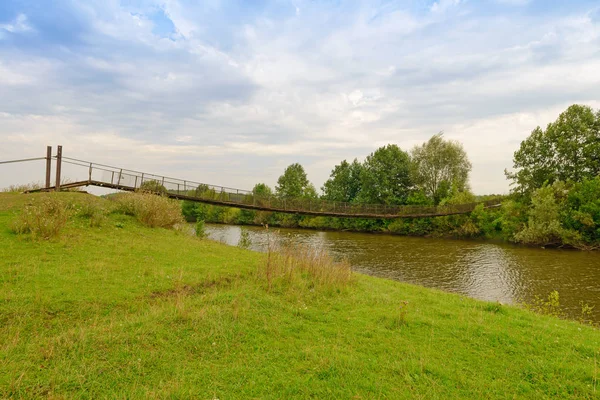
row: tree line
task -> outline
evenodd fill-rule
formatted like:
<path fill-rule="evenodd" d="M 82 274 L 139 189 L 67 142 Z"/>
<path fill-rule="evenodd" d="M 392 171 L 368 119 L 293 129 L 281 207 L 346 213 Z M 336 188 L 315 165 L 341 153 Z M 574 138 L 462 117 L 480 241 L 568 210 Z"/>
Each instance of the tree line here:
<path fill-rule="evenodd" d="M 523 244 L 566 246 L 581 248 L 598 248 L 600 244 L 600 112 L 584 105 L 572 105 L 544 129 L 537 126 L 514 154 L 513 171 L 504 171 L 512 186 L 510 195 L 505 197 L 501 209 L 485 209 L 481 206 L 469 215 L 411 219 L 383 220 L 305 216 L 235 209 L 189 202 L 183 202 L 183 214 L 190 222 L 201 218 L 207 222 L 245 224 L 268 224 L 274 226 L 385 232 L 407 235 L 497 238 Z M 363 162 L 343 160 L 333 167 L 329 178 L 321 188 L 321 195 L 309 180 L 302 164 L 295 163 L 287 167 L 277 181 L 274 190 L 264 183 L 255 184 L 253 194 L 257 196 L 277 196 L 281 198 L 309 198 L 363 204 L 408 205 L 433 205 L 458 204 L 484 200 L 493 196 L 475 196 L 469 188 L 469 176 L 472 166 L 461 143 L 445 139 L 442 133 L 438 133 L 422 144 L 406 152 L 393 143 L 381 147 L 367 156 Z"/>

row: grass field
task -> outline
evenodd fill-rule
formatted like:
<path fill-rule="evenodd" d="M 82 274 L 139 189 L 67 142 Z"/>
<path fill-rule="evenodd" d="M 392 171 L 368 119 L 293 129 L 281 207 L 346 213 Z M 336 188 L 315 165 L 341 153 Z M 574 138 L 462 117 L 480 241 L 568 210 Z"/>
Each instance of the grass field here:
<path fill-rule="evenodd" d="M 91 204 L 107 208 L 108 201 L 79 193 L 25 195 L 0 193 L 0 398 L 162 398 L 235 399 L 329 398 L 346 399 L 595 398 L 600 394 L 600 331 L 577 323 L 534 314 L 528 311 L 391 281 L 356 275 L 349 284 L 337 287 L 310 285 L 310 277 L 303 276 L 304 285 L 280 285 L 269 290 L 258 270 L 266 263 L 264 255 L 197 238 L 180 231 L 145 227 L 130 216 L 112 213 L 92 224 L 90 218 L 72 216 L 58 237 L 45 241 L 13 233 L 9 227 L 26 203 L 52 195 L 66 204 Z"/>

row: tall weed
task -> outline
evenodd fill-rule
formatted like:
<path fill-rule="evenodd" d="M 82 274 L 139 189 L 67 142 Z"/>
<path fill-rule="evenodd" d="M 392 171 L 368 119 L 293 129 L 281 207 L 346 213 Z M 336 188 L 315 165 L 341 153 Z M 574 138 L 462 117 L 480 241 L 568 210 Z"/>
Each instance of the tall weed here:
<path fill-rule="evenodd" d="M 291 287 L 302 289 L 327 288 L 339 290 L 349 285 L 353 279 L 351 265 L 345 260 L 337 261 L 325 250 L 321 248 L 300 244 L 280 246 L 271 242 L 269 237 L 268 251 L 265 262 L 259 270 L 259 278 L 265 281 L 269 291 L 276 287 L 280 288 Z"/>
<path fill-rule="evenodd" d="M 73 212 L 73 207 L 57 198 L 53 195 L 49 195 L 37 198 L 33 198 L 31 203 L 25 206 L 21 213 L 12 222 L 10 227 L 12 231 L 18 234 L 30 234 L 33 239 L 50 239 L 59 235 L 60 231 L 64 228 Z"/>
<path fill-rule="evenodd" d="M 35 182 L 32 183 L 17 185 L 11 185 L 7 187 L 2 189 L 2 192 L 11 193 L 22 193 L 31 190 L 40 189 L 42 184 Z"/>
<path fill-rule="evenodd" d="M 141 192 L 129 193 L 121 195 L 115 198 L 116 204 L 115 211 L 124 214 L 133 216 L 144 225 L 151 227 L 173 228 L 176 225 L 185 223 L 184 219 L 181 212 L 181 208 L 178 202 L 163 196 Z"/>
<path fill-rule="evenodd" d="M 105 222 L 106 218 L 106 209 L 95 202 L 91 201 L 87 201 L 79 205 L 76 209 L 76 215 L 81 218 L 88 219 L 91 227 L 100 227 Z"/>

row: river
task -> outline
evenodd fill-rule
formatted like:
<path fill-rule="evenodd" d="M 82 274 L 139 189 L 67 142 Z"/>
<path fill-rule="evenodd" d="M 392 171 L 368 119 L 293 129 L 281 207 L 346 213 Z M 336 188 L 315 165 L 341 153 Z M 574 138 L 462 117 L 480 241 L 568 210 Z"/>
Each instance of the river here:
<path fill-rule="evenodd" d="M 335 256 L 346 258 L 357 272 L 462 294 L 478 299 L 512 304 L 532 301 L 537 296 L 546 298 L 551 291 L 558 290 L 561 304 L 570 317 L 576 318 L 581 315 L 581 302 L 593 306 L 592 319 L 600 324 L 600 253 L 593 252 L 519 247 L 507 244 L 459 240 L 421 238 L 375 234 L 344 232 L 329 232 L 299 229 L 269 228 L 271 237 L 284 243 L 289 241 L 323 247 Z M 242 228 L 238 226 L 206 224 L 206 231 L 210 238 L 231 245 L 238 245 Z M 266 251 L 267 238 L 265 229 L 260 227 L 244 227 L 248 232 L 251 243 L 250 249 L 257 251 Z"/>

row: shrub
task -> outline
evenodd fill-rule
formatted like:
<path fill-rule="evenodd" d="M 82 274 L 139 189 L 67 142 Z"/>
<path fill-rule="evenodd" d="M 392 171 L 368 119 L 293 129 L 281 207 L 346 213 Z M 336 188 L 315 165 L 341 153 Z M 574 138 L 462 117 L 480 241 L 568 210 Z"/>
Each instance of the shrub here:
<path fill-rule="evenodd" d="M 242 227 L 241 231 L 240 238 L 238 242 L 238 247 L 246 249 L 248 249 L 251 245 L 252 244 L 248 230 Z"/>
<path fill-rule="evenodd" d="M 580 233 L 587 245 L 600 244 L 600 176 L 594 179 L 588 180 L 576 184 L 571 189 L 566 200 L 566 211 L 563 218 L 565 228 L 575 230 Z"/>
<path fill-rule="evenodd" d="M 138 190 L 141 192 L 146 192 L 158 194 L 165 194 L 167 193 L 167 189 L 160 182 L 156 180 L 149 180 L 144 182 L 143 182 Z"/>
<path fill-rule="evenodd" d="M 514 237 L 517 242 L 533 245 L 557 245 L 563 243 L 563 238 L 570 237 L 569 232 L 562 227 L 560 219 L 561 203 L 561 198 L 564 194 L 564 185 L 557 181 L 554 185 L 541 187 L 534 192 L 531 199 L 532 204 L 528 214 L 528 220 L 527 224 L 522 231 L 518 232 Z"/>
<path fill-rule="evenodd" d="M 141 223 L 149 227 L 156 227 L 171 228 L 177 224 L 181 224 L 185 222 L 181 212 L 181 208 L 178 202 L 163 196 L 141 192 L 129 193 L 119 196 L 115 199 L 117 203 L 116 211 L 128 215 L 132 215 Z"/>
<path fill-rule="evenodd" d="M 66 225 L 72 212 L 72 207 L 64 202 L 60 200 L 53 195 L 45 195 L 45 196 L 33 199 L 31 203 L 25 206 L 22 212 L 11 224 L 11 230 L 18 234 L 31 234 L 32 238 L 41 239 L 49 239 L 58 236 L 60 232 Z"/>
<path fill-rule="evenodd" d="M 196 222 L 195 229 L 195 235 L 200 238 L 205 238 L 207 235 L 205 229 L 205 221 L 203 220 L 199 220 Z"/>
<path fill-rule="evenodd" d="M 524 305 L 525 308 L 539 314 L 546 315 L 550 315 L 555 317 L 564 318 L 565 314 L 561 307 L 559 293 L 556 291 L 551 291 L 546 299 L 536 295 L 534 299 L 530 304 L 526 303 Z"/>

